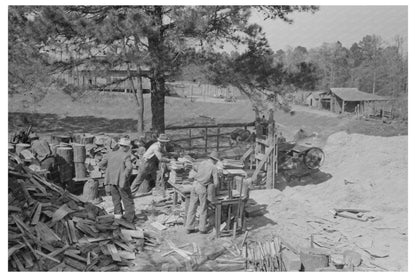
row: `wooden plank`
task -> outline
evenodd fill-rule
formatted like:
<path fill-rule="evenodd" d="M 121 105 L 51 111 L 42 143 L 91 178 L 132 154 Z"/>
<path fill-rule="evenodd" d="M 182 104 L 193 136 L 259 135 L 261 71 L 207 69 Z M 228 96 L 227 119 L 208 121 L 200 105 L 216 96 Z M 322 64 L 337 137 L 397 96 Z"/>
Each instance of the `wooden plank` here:
<path fill-rule="evenodd" d="M 136 226 L 134 224 L 122 219 L 114 219 L 114 223 L 112 224 L 117 225 L 119 225 L 132 230 L 136 230 Z"/>
<path fill-rule="evenodd" d="M 275 147 L 270 147 L 267 151 L 264 158 L 261 160 L 256 168 L 256 169 L 252 176 L 253 180 L 256 180 L 257 178 L 257 176 L 260 171 L 261 170 L 268 159 L 268 158 L 272 152 L 274 148 Z"/>
<path fill-rule="evenodd" d="M 115 246 L 113 245 L 115 244 L 107 244 L 107 248 L 113 260 L 113 261 L 117 261 L 121 262 L 121 259 Z"/>
<path fill-rule="evenodd" d="M 8 256 L 9 260 L 11 255 L 12 255 L 18 250 L 26 246 L 23 244 L 18 244 L 8 249 Z"/>
<path fill-rule="evenodd" d="M 23 265 L 20 259 L 14 254 L 12 256 L 13 261 L 17 264 L 16 265 L 18 270 L 21 271 L 26 271 L 26 270 Z"/>
<path fill-rule="evenodd" d="M 55 266 L 48 270 L 48 272 L 62 272 L 66 264 L 64 263 L 66 262 L 63 262 Z"/>
<path fill-rule="evenodd" d="M 132 230 L 120 229 L 121 233 L 131 240 L 133 238 L 144 238 L 144 234 L 143 230 L 140 229 L 136 230 Z"/>
<path fill-rule="evenodd" d="M 29 268 L 33 267 L 34 264 L 33 263 L 32 255 L 28 252 L 24 252 L 23 251 L 22 256 L 25 261 L 25 268 Z"/>
<path fill-rule="evenodd" d="M 250 147 L 243 155 L 240 159 L 240 161 L 244 162 L 254 151 L 254 147 Z"/>
<path fill-rule="evenodd" d="M 76 230 L 74 224 L 72 220 L 68 220 L 68 226 L 71 238 L 71 239 L 74 243 L 78 242 L 78 238 L 76 234 Z"/>
<path fill-rule="evenodd" d="M 72 212 L 74 211 L 68 207 L 67 204 L 63 204 L 58 210 L 56 210 L 52 217 L 52 222 L 56 222 L 62 219 L 67 215 Z"/>
<path fill-rule="evenodd" d="M 65 259 L 64 257 L 64 262 L 68 265 L 80 271 L 84 271 L 86 267 L 84 264 L 73 259 L 68 257 L 66 257 Z"/>
<path fill-rule="evenodd" d="M 38 204 L 35 211 L 33 216 L 32 218 L 31 225 L 35 225 L 39 222 L 40 216 L 42 209 L 42 205 L 43 204 L 39 203 Z"/>
<path fill-rule="evenodd" d="M 65 251 L 65 250 L 69 248 L 69 245 L 67 245 L 59 249 L 57 249 L 54 251 L 48 254 L 48 256 L 52 258 L 60 254 Z"/>
<path fill-rule="evenodd" d="M 260 161 L 264 159 L 265 157 L 265 155 L 260 153 L 256 153 L 258 154 L 255 154 L 255 159 L 260 160 Z"/>
<path fill-rule="evenodd" d="M 160 231 L 166 230 L 167 228 L 167 227 L 158 222 L 154 222 L 150 224 L 152 225 L 151 226 L 155 228 Z"/>
<path fill-rule="evenodd" d="M 74 253 L 71 251 L 68 250 L 64 252 L 64 255 L 75 259 L 80 261 L 83 262 L 87 263 L 87 259 Z"/>
<path fill-rule="evenodd" d="M 119 256 L 124 259 L 131 260 L 135 260 L 136 256 L 134 252 L 129 251 L 125 251 L 121 250 L 122 251 L 118 251 Z"/>
<path fill-rule="evenodd" d="M 66 236 L 68 240 L 68 243 L 71 244 L 73 243 L 69 228 L 68 223 L 67 221 L 63 221 L 62 223 L 63 223 L 66 233 Z"/>
<path fill-rule="evenodd" d="M 47 192 L 45 188 L 36 180 L 35 180 L 32 175 L 30 178 L 30 180 L 34 186 L 35 185 L 43 194 L 47 194 Z"/>
<path fill-rule="evenodd" d="M 62 262 L 54 258 L 49 256 L 38 250 L 35 250 L 36 253 L 42 257 L 43 257 L 52 261 L 57 262 L 55 263 L 59 263 Z"/>
<path fill-rule="evenodd" d="M 61 238 L 51 229 L 44 223 L 39 221 L 35 228 L 40 235 L 40 236 L 44 242 L 45 241 L 49 243 L 57 241 L 61 241 Z"/>
<path fill-rule="evenodd" d="M 134 251 L 134 247 L 132 245 L 119 242 L 119 241 L 114 240 L 113 242 L 118 246 L 122 248 L 127 251 L 133 252 Z"/>

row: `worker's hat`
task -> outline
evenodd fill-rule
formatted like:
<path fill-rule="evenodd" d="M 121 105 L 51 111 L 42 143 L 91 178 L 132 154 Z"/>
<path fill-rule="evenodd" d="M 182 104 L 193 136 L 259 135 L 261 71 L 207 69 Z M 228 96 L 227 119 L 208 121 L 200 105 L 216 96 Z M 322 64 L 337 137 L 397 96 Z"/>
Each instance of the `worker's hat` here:
<path fill-rule="evenodd" d="M 165 134 L 160 134 L 157 140 L 160 142 L 168 142 L 170 141 L 169 137 Z"/>
<path fill-rule="evenodd" d="M 212 151 L 209 157 L 212 159 L 219 161 L 219 156 L 217 151 Z"/>
<path fill-rule="evenodd" d="M 120 139 L 118 144 L 121 146 L 131 146 L 131 141 L 128 139 L 124 137 L 123 137 Z"/>

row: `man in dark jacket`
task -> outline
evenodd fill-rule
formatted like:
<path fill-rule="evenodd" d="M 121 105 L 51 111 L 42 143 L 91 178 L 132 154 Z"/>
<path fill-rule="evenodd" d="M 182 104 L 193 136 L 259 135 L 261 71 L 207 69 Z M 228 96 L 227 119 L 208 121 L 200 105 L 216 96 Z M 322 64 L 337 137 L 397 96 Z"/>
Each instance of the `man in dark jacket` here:
<path fill-rule="evenodd" d="M 109 152 L 98 165 L 101 167 L 107 166 L 104 180 L 104 184 L 110 186 L 111 195 L 114 207 L 114 214 L 117 219 L 121 218 L 123 212 L 121 202 L 122 200 L 125 210 L 124 217 L 128 222 L 133 222 L 135 215 L 135 210 L 134 203 L 129 184 L 129 179 L 132 169 L 130 149 L 131 142 L 126 138 L 121 138 L 118 144 L 121 147 L 116 151 Z"/>

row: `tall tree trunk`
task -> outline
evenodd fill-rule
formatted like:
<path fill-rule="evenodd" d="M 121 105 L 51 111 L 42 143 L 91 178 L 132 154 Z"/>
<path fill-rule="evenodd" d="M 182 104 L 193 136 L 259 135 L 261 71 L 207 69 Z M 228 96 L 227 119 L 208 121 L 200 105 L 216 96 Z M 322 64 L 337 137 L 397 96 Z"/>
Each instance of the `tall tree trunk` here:
<path fill-rule="evenodd" d="M 134 78 L 131 74 L 130 67 L 131 66 L 127 65 L 127 70 L 131 87 L 132 92 L 135 98 L 137 106 L 137 121 L 138 119 L 137 128 L 137 133 L 138 137 L 143 136 L 144 134 L 144 107 L 143 92 L 142 85 L 141 72 L 139 66 L 138 67 L 138 86 L 136 90 L 133 79 Z"/>
<path fill-rule="evenodd" d="M 373 75 L 373 82 L 372 89 L 372 93 L 375 94 L 376 82 L 376 73 L 374 70 Z"/>
<path fill-rule="evenodd" d="M 136 78 L 138 78 L 138 87 L 136 90 L 132 78 L 129 79 L 131 83 L 133 93 L 136 101 L 137 107 L 137 121 L 138 119 L 137 127 L 137 131 L 138 137 L 143 136 L 144 134 L 144 102 L 143 98 L 142 81 L 140 76 Z"/>
<path fill-rule="evenodd" d="M 165 86 L 165 82 L 164 78 L 159 76 L 160 77 L 152 78 L 151 83 L 152 88 L 151 97 L 152 124 L 152 129 L 158 133 L 164 133 L 165 129 L 165 97 L 166 91 Z"/>

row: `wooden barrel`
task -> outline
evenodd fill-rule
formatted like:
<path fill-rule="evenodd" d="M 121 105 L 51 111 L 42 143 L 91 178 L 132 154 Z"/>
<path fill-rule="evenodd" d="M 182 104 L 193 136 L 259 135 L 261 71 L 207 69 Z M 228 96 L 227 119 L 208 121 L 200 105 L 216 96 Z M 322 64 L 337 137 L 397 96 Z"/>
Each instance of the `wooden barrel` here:
<path fill-rule="evenodd" d="M 20 154 L 20 152 L 26 149 L 28 149 L 32 146 L 29 144 L 21 143 L 17 143 L 19 144 L 16 144 L 16 149 L 15 147 L 16 153 L 16 154 Z"/>
<path fill-rule="evenodd" d="M 67 163 L 71 165 L 73 162 L 73 149 L 69 147 L 58 147 L 56 151 L 56 155 L 62 157 Z"/>
<path fill-rule="evenodd" d="M 72 145 L 73 149 L 73 161 L 76 163 L 84 163 L 86 158 L 86 149 L 85 145 L 81 144 L 74 144 Z"/>
<path fill-rule="evenodd" d="M 79 179 L 87 177 L 85 163 L 83 162 L 74 162 L 75 176 L 75 178 Z"/>

